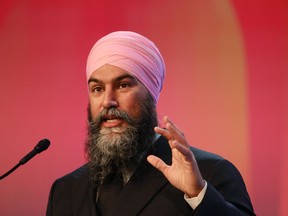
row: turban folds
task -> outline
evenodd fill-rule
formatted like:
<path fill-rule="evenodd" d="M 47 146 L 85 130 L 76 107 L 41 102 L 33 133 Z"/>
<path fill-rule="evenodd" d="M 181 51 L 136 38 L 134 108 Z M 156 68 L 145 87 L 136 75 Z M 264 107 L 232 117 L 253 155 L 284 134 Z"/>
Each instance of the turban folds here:
<path fill-rule="evenodd" d="M 88 56 L 86 71 L 87 81 L 93 72 L 106 64 L 109 64 L 123 69 L 137 78 L 147 89 L 151 94 L 155 102 L 157 102 L 162 86 L 165 75 L 165 64 L 160 52 L 153 42 L 141 35 L 137 33 L 129 31 L 117 31 L 109 34 L 98 40 L 92 48 Z"/>

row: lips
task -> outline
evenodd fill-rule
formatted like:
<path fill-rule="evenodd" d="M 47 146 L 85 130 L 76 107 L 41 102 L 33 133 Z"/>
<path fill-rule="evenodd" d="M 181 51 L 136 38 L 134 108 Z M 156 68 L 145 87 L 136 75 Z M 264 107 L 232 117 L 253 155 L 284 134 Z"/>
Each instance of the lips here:
<path fill-rule="evenodd" d="M 107 116 L 103 116 L 102 119 L 102 126 L 105 127 L 116 127 L 122 124 L 123 123 L 123 119 L 113 115 L 105 115 Z"/>
<path fill-rule="evenodd" d="M 102 117 L 102 121 L 106 121 L 104 122 L 109 121 L 113 121 L 121 118 L 114 115 L 105 115 Z"/>

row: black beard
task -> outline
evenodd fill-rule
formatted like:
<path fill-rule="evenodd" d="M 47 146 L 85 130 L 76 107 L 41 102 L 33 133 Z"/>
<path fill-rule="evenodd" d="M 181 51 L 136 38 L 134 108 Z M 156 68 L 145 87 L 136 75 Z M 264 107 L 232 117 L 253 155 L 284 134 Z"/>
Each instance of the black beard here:
<path fill-rule="evenodd" d="M 128 179 L 132 175 L 144 155 L 143 154 L 151 148 L 155 137 L 154 127 L 158 125 L 156 107 L 152 97 L 149 93 L 147 99 L 139 105 L 141 111 L 141 115 L 139 119 L 132 119 L 126 112 L 118 110 L 114 108 L 106 109 L 102 110 L 94 121 L 91 116 L 90 105 L 88 107 L 88 133 L 86 143 L 86 148 L 85 148 L 88 161 L 90 177 L 93 183 L 99 186 L 113 177 Z M 124 120 L 129 125 L 125 128 L 111 128 L 101 129 L 101 123 L 105 114 L 111 114 Z"/>

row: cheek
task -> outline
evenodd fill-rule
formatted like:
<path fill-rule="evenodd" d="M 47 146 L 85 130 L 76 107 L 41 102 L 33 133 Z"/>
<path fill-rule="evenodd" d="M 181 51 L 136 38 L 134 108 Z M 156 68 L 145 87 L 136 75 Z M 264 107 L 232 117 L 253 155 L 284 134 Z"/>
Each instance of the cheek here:
<path fill-rule="evenodd" d="M 142 95 L 132 95 L 134 96 L 124 98 L 122 106 L 122 108 L 120 104 L 120 110 L 121 108 L 124 109 L 131 117 L 135 118 L 138 118 L 141 114 L 142 110 L 141 107 L 141 103 L 145 102 L 144 101 L 144 99 Z"/>
<path fill-rule="evenodd" d="M 100 111 L 100 107 L 99 102 L 98 104 L 95 100 L 91 100 L 90 98 L 89 103 L 89 105 L 91 116 L 93 119 L 97 116 Z"/>

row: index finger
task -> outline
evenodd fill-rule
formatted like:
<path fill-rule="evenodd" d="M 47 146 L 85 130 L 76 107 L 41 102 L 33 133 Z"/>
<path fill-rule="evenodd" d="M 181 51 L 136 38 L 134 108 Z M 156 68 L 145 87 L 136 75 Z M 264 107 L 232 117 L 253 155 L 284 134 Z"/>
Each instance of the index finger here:
<path fill-rule="evenodd" d="M 164 117 L 165 126 L 170 133 L 173 138 L 179 141 L 179 142 L 185 144 L 183 143 L 187 144 L 186 141 L 185 136 L 181 129 L 176 125 L 173 123 L 171 119 L 167 116 Z"/>

